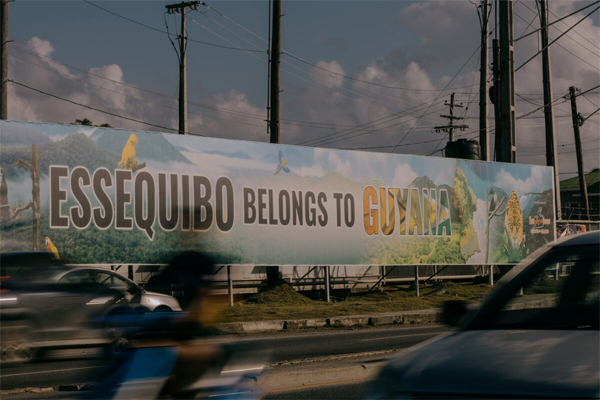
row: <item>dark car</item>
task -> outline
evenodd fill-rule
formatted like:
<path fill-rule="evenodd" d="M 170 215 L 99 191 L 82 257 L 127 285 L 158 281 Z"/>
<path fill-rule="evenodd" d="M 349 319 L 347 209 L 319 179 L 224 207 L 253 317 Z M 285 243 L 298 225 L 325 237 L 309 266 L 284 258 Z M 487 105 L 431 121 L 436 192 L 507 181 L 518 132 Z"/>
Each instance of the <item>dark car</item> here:
<path fill-rule="evenodd" d="M 33 252 L 0 254 L 0 292 L 1 350 L 2 362 L 22 362 L 32 360 L 42 349 L 57 348 L 103 346 L 112 351 L 121 346 L 124 339 L 120 335 L 120 330 L 110 324 L 110 315 L 130 314 L 132 309 L 123 291 L 95 283 L 56 282 L 53 277 L 72 270 L 53 258 L 51 254 Z"/>
<path fill-rule="evenodd" d="M 467 312 L 466 305 L 460 302 L 447 303 L 442 314 L 447 323 L 459 327 L 456 332 L 434 338 L 402 353 L 383 368 L 373 383 L 370 399 L 417 398 L 600 398 L 600 302 L 600 232 L 592 232 L 550 245 L 533 254 L 503 277 L 496 289 L 478 310 Z"/>

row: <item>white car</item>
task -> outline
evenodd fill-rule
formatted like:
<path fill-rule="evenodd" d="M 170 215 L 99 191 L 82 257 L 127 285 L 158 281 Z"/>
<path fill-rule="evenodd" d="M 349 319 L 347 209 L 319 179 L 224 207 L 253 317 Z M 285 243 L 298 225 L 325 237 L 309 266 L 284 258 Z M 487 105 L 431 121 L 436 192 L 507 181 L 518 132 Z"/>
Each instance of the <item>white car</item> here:
<path fill-rule="evenodd" d="M 535 252 L 501 279 L 496 289 L 477 310 L 467 312 L 466 304 L 458 301 L 447 303 L 442 311 L 445 322 L 459 328 L 455 332 L 437 337 L 405 351 L 386 365 L 373 382 L 369 395 L 371 399 L 495 398 L 561 398 L 600 398 L 600 298 L 600 231 L 575 236 L 571 239 L 551 244 Z"/>
<path fill-rule="evenodd" d="M 100 268 L 88 267 L 72 267 L 62 271 L 51 278 L 54 282 L 59 283 L 86 284 L 99 284 L 122 291 L 130 304 L 138 304 L 152 311 L 161 312 L 178 311 L 182 311 L 178 301 L 174 297 L 164 294 L 147 291 L 131 280 L 113 271 Z"/>

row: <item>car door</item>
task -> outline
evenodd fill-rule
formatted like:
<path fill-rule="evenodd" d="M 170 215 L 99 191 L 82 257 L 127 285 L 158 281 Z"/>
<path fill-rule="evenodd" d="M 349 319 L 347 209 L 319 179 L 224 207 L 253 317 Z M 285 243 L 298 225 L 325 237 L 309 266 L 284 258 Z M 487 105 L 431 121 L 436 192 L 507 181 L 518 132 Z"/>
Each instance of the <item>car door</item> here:
<path fill-rule="evenodd" d="M 141 299 L 141 291 L 136 285 L 120 276 L 120 275 L 111 271 L 96 271 L 94 273 L 97 283 L 109 288 L 117 290 L 123 293 L 128 303 L 133 304 L 139 304 Z"/>

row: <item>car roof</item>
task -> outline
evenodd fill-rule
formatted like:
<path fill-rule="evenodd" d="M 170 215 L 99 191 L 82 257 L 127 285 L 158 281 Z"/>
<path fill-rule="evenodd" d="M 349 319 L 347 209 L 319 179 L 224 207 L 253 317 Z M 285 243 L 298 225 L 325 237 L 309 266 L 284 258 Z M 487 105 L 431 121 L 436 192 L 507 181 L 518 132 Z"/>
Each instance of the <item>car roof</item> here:
<path fill-rule="evenodd" d="M 577 234 L 572 236 L 565 240 L 558 241 L 555 245 L 555 247 L 561 247 L 572 246 L 587 245 L 600 244 L 600 231 L 592 231 L 592 232 Z"/>

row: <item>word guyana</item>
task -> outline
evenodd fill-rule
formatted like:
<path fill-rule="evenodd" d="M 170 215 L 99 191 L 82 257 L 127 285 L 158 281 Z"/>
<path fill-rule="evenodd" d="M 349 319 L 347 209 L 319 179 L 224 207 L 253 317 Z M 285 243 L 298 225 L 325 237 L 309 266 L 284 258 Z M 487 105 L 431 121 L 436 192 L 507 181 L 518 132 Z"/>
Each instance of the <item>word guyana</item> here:
<path fill-rule="evenodd" d="M 181 221 L 181 229 L 185 231 L 206 231 L 216 222 L 217 227 L 224 232 L 231 230 L 234 220 L 234 192 L 231 180 L 226 177 L 219 177 L 214 184 L 207 177 L 160 173 L 157 174 L 158 183 L 153 175 L 145 171 L 139 171 L 134 174 L 131 170 L 114 170 L 114 178 L 107 168 L 97 168 L 92 175 L 85 167 L 77 167 L 70 171 L 68 166 L 50 166 L 50 228 L 69 228 L 71 224 L 77 229 L 85 229 L 93 222 L 98 229 L 105 230 L 113 225 L 116 230 L 132 230 L 135 222 L 136 227 L 145 232 L 149 239 L 153 240 L 155 233 L 153 227 L 158 216 L 159 225 L 165 231 L 173 231 Z M 62 214 L 62 203 L 67 202 L 67 190 L 62 186 L 64 181 L 68 181 L 71 193 L 77 205 L 71 206 L 68 213 Z M 98 205 L 94 207 L 85 189 L 91 190 Z M 128 182 L 133 183 L 133 192 L 127 190 Z M 108 195 L 109 191 L 114 193 L 114 199 Z M 129 217 L 130 213 L 133 207 L 133 217 Z"/>
<path fill-rule="evenodd" d="M 363 193 L 364 219 L 364 230 L 369 235 L 391 235 L 395 232 L 400 235 L 425 235 L 430 236 L 451 235 L 451 224 L 448 192 L 446 189 L 392 188 L 379 187 L 378 190 L 371 186 L 367 186 Z"/>

